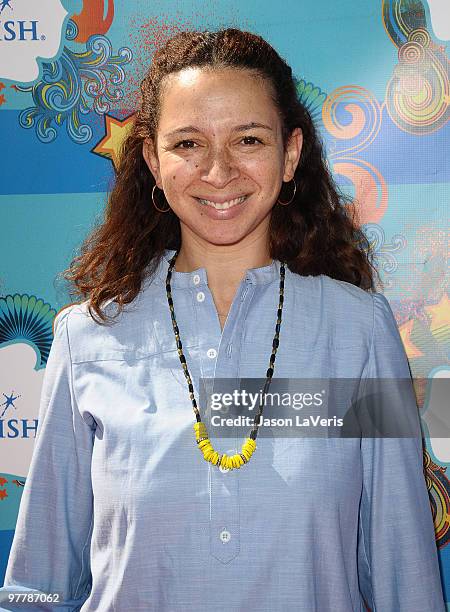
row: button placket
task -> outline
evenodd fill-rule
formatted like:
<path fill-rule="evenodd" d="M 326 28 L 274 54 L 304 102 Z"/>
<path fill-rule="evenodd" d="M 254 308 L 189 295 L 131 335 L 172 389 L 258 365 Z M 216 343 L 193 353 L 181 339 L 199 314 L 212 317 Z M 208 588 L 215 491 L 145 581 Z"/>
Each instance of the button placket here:
<path fill-rule="evenodd" d="M 216 313 L 213 298 L 207 285 L 203 286 L 194 289 L 195 277 L 198 275 L 193 275 L 192 280 L 193 297 L 195 298 L 194 307 L 197 311 L 198 331 L 200 356 L 200 366 L 201 376 L 207 378 L 214 378 L 214 371 L 218 355 L 218 351 L 214 346 L 214 342 L 218 348 L 220 344 L 220 338 L 219 331 L 216 324 Z M 217 335 L 209 331 L 205 334 L 206 330 L 212 330 L 217 331 Z"/>
<path fill-rule="evenodd" d="M 210 550 L 212 555 L 223 563 L 229 562 L 239 554 L 240 546 L 240 532 L 239 485 L 239 477 L 238 470 L 231 470 L 224 467 L 210 466 L 211 472 L 210 507 L 211 512 L 210 531 Z M 242 295 L 246 288 L 244 282 L 239 289 L 231 306 L 226 325 L 220 338 L 219 351 L 209 350 L 209 355 L 216 353 L 216 360 L 211 356 L 211 361 L 215 364 L 214 373 L 214 378 L 233 378 L 232 365 L 226 355 L 227 350 L 230 345 L 236 320 L 241 315 Z M 236 453 L 236 449 L 231 447 L 233 441 L 228 438 L 218 437 L 211 439 L 214 448 L 231 456 Z"/>
<path fill-rule="evenodd" d="M 210 551 L 212 556 L 224 563 L 229 562 L 239 554 L 240 545 L 239 475 L 237 470 L 233 470 L 225 477 L 220 473 L 217 467 L 210 465 L 210 510 L 211 514 L 210 527 Z M 219 448 L 223 448 L 228 455 L 235 454 L 235 449 L 225 447 L 226 441 L 223 437 L 213 442 Z"/>
<path fill-rule="evenodd" d="M 240 480 L 239 471 L 210 465 L 210 552 L 215 558 L 224 563 L 229 562 L 239 554 L 240 546 L 240 507 L 239 484 Z M 221 336 L 217 358 L 215 361 L 214 378 L 232 378 L 237 376 L 238 359 L 231 360 L 231 352 L 233 332 L 237 319 L 245 320 L 252 293 L 252 284 L 246 279 L 241 285 L 231 306 L 226 325 Z M 230 445 L 235 444 L 235 448 L 227 448 L 227 438 L 211 438 L 212 445 L 217 451 L 231 456 L 237 453 L 243 442 L 242 439 L 228 440 Z M 239 357 L 239 348 L 242 337 L 236 339 L 236 352 L 235 357 Z M 219 535 L 224 532 L 229 532 L 225 535 L 227 542 L 223 541 Z"/>

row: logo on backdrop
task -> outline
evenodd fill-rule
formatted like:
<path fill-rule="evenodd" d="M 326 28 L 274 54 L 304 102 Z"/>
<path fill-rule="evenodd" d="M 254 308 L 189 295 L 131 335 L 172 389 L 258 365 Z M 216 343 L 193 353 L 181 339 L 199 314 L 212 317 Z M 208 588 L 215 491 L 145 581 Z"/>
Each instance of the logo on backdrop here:
<path fill-rule="evenodd" d="M 64 21 L 68 14 L 60 0 L 41 0 L 31 3 L 27 0 L 0 0 L 0 78 L 26 83 L 34 81 L 39 77 L 39 67 L 37 58 L 47 60 L 52 59 L 57 55 L 60 48 Z"/>
<path fill-rule="evenodd" d="M 16 339 L 7 344 L 0 343 L 0 472 L 4 474 L 11 474 L 21 477 L 27 476 L 39 425 L 39 406 L 45 368 L 36 369 L 37 361 L 37 352 L 33 343 L 26 339 Z"/>
<path fill-rule="evenodd" d="M 15 293 L 0 297 L 0 473 L 23 477 L 27 476 L 38 429 L 40 400 L 45 369 L 53 338 L 52 326 L 56 312 L 47 302 L 33 295 Z"/>
<path fill-rule="evenodd" d="M 0 404 L 0 439 L 5 438 L 35 438 L 38 424 L 38 419 L 17 418 L 18 415 L 13 410 L 18 410 L 17 401 L 21 396 L 12 393 L 9 395 L 2 393 L 6 401 Z"/>

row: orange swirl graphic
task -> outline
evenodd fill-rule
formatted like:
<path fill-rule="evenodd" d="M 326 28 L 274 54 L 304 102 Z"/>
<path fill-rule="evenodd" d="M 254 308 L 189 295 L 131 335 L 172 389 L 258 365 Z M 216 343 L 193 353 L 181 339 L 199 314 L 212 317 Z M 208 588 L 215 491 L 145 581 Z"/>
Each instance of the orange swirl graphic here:
<path fill-rule="evenodd" d="M 352 206 L 356 209 L 358 224 L 374 223 L 378 223 L 386 212 L 388 201 L 388 191 L 386 182 L 380 172 L 371 164 L 366 161 L 357 158 L 347 157 L 335 162 L 333 168 L 334 172 L 346 177 L 353 183 L 355 190 L 355 199 Z"/>
<path fill-rule="evenodd" d="M 340 149 L 339 154 L 361 151 L 372 143 L 380 130 L 381 122 L 381 108 L 378 102 L 370 92 L 361 86 L 349 85 L 334 90 L 325 101 L 322 108 L 322 118 L 324 126 L 331 135 L 340 140 L 347 140 L 355 138 L 367 130 L 367 133 L 361 141 L 351 147 Z M 337 117 L 337 108 L 342 103 L 343 107 L 352 117 L 350 124 L 342 126 Z"/>
<path fill-rule="evenodd" d="M 370 163 L 357 157 L 360 151 L 368 147 L 375 139 L 381 127 L 382 115 L 382 108 L 371 92 L 359 86 L 351 85 L 336 89 L 328 96 L 323 105 L 322 112 L 323 124 L 330 134 L 340 141 L 355 139 L 360 139 L 354 144 L 329 153 L 329 158 L 333 165 L 333 172 L 349 179 L 354 186 L 355 192 L 355 198 L 352 204 L 359 224 L 378 223 L 386 212 L 388 199 L 387 185 L 381 173 Z M 351 123 L 344 125 L 339 121 L 338 112 L 340 105 L 351 117 Z"/>
<path fill-rule="evenodd" d="M 417 42 L 413 41 L 409 41 L 400 47 L 398 53 L 399 61 L 407 63 L 417 63 L 423 61 L 425 57 L 425 49 Z"/>

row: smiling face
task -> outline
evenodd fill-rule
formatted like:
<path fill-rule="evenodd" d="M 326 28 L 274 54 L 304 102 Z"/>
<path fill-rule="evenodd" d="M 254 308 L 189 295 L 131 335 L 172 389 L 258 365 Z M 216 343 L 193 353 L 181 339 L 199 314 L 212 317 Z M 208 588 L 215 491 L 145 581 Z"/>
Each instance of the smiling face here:
<path fill-rule="evenodd" d="M 162 93 L 160 112 L 155 145 L 148 138 L 143 144 L 143 154 L 159 188 L 164 190 L 165 196 L 171 207 L 180 220 L 183 248 L 192 240 L 205 245 L 235 245 L 244 246 L 267 238 L 271 210 L 278 197 L 283 181 L 291 181 L 300 157 L 302 141 L 301 131 L 297 128 L 292 133 L 285 151 L 283 146 L 281 121 L 270 93 L 269 84 L 248 71 L 230 68 L 215 70 L 188 68 L 167 77 Z"/>

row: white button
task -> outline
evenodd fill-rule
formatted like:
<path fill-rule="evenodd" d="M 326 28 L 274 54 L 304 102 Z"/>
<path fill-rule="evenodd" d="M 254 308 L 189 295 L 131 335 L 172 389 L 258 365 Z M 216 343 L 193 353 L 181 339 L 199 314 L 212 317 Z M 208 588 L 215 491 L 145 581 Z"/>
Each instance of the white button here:
<path fill-rule="evenodd" d="M 204 301 L 205 297 L 205 294 L 202 292 L 198 292 L 197 295 L 197 301 L 201 302 Z"/>
<path fill-rule="evenodd" d="M 198 285 L 200 281 L 201 280 L 199 275 L 197 274 L 196 273 L 193 277 L 193 283 L 196 285 Z"/>
<path fill-rule="evenodd" d="M 207 356 L 212 359 L 216 357 L 217 355 L 217 351 L 213 348 L 209 348 L 207 352 Z"/>
<path fill-rule="evenodd" d="M 231 535 L 229 531 L 225 529 L 220 533 L 220 538 L 223 543 L 227 543 L 230 541 L 231 537 Z"/>
<path fill-rule="evenodd" d="M 220 466 L 219 469 L 222 473 L 225 473 L 229 471 L 230 469 L 231 468 L 227 468 L 223 466 Z"/>

